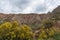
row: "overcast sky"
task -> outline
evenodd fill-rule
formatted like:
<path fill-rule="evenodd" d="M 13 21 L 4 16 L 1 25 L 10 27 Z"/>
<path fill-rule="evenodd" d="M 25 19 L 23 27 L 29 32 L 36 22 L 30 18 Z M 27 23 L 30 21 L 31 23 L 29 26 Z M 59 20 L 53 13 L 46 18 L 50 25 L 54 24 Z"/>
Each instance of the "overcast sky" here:
<path fill-rule="evenodd" d="M 59 5 L 60 5 L 60 0 L 0 0 L 0 12 L 7 13 L 47 13 L 48 11 L 52 12 L 51 11 Z"/>

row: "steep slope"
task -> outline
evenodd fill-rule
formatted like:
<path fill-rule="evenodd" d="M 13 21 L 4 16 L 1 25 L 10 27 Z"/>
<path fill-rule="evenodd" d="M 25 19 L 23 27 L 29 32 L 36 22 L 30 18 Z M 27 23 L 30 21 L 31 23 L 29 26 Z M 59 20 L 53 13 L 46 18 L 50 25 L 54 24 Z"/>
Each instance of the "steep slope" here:
<path fill-rule="evenodd" d="M 48 15 L 46 14 L 0 14 L 0 16 L 1 20 L 6 21 L 10 21 L 10 22 L 14 21 L 18 21 L 20 25 L 25 24 L 26 24 L 30 26 L 35 29 L 39 27 L 40 27 L 41 22 L 46 19 L 48 19 Z"/>

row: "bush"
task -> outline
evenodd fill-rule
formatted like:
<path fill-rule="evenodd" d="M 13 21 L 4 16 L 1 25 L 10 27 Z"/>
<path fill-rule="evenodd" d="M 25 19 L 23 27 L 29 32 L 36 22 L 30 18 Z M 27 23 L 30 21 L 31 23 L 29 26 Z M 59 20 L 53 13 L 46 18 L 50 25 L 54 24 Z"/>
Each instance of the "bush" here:
<path fill-rule="evenodd" d="M 29 26 L 25 25 L 20 26 L 18 23 L 19 22 L 13 21 L 15 22 L 10 23 L 12 22 L 6 22 L 0 25 L 0 40 L 31 40 L 33 38 L 33 34 L 32 30 Z"/>
<path fill-rule="evenodd" d="M 44 21 L 40 29 L 40 33 L 38 37 L 39 40 L 42 39 L 40 40 L 45 40 L 49 38 L 54 36 L 55 32 L 52 21 L 51 21 L 47 20 L 49 21 Z"/>
<path fill-rule="evenodd" d="M 52 27 L 53 25 L 53 21 L 49 20 L 46 20 L 42 22 L 42 26 L 46 29 L 48 28 L 48 29 Z"/>
<path fill-rule="evenodd" d="M 60 33 L 56 34 L 55 34 L 53 38 L 56 40 L 60 40 Z"/>
<path fill-rule="evenodd" d="M 32 40 L 33 36 L 33 34 L 32 30 L 29 26 L 25 25 L 23 25 L 22 27 L 21 25 L 20 32 L 20 36 L 21 40 L 23 39 L 27 40 L 25 39 L 29 40 L 27 39 Z"/>

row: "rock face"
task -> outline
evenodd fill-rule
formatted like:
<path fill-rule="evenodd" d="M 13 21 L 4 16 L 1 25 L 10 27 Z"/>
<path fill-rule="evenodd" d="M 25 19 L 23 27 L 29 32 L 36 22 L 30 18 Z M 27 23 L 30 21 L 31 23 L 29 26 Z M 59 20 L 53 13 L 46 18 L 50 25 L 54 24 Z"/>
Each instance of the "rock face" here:
<path fill-rule="evenodd" d="M 0 19 L 4 21 L 10 21 L 10 22 L 14 21 L 18 21 L 20 25 L 25 24 L 26 24 L 32 27 L 36 29 L 36 28 L 40 27 L 41 22 L 46 19 L 47 19 L 48 16 L 45 14 L 0 14 Z M 34 26 L 35 27 L 33 27 L 33 26 Z"/>
<path fill-rule="evenodd" d="M 53 10 L 51 14 L 51 18 L 52 18 L 57 21 L 55 23 L 54 25 L 57 27 L 60 27 L 60 6 L 59 6 Z"/>
<path fill-rule="evenodd" d="M 0 14 L 0 18 L 3 19 L 8 20 L 6 21 L 11 21 L 16 20 L 21 23 L 32 23 L 36 21 L 40 21 L 39 22 L 45 19 L 46 19 L 47 15 L 45 14 Z"/>
<path fill-rule="evenodd" d="M 53 10 L 52 13 L 56 13 L 59 12 L 60 14 L 60 6 L 59 6 Z"/>

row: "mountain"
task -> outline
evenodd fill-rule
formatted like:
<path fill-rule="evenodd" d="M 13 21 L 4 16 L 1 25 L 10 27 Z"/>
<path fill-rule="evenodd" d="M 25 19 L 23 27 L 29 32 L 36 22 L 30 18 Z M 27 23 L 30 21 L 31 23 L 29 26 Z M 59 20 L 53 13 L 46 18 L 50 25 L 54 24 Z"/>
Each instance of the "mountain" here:
<path fill-rule="evenodd" d="M 32 26 L 33 25 L 35 27 L 40 27 L 41 22 L 49 17 L 45 14 L 0 14 L 0 20 L 6 21 L 10 21 L 10 22 L 14 21 L 18 21 L 20 25 L 25 24 Z"/>
<path fill-rule="evenodd" d="M 55 20 L 55 22 L 54 22 L 56 27 L 60 27 L 60 6 L 59 6 L 53 10 L 50 14 L 48 13 L 49 14 L 49 18 L 53 20 Z"/>
<path fill-rule="evenodd" d="M 51 14 L 53 16 L 51 16 L 53 19 L 60 20 L 60 6 L 59 6 L 53 10 Z"/>
<path fill-rule="evenodd" d="M 59 12 L 60 14 L 60 6 L 59 6 L 53 10 L 52 13 L 56 13 Z"/>

